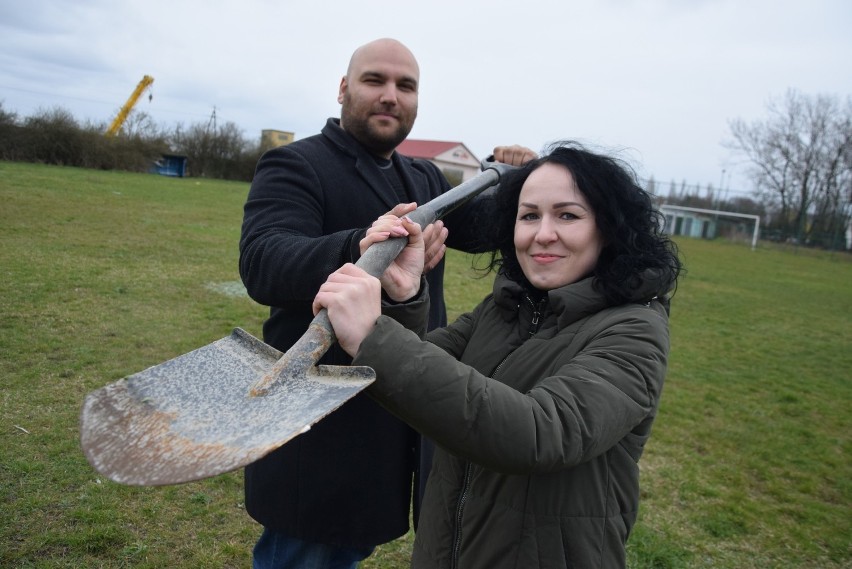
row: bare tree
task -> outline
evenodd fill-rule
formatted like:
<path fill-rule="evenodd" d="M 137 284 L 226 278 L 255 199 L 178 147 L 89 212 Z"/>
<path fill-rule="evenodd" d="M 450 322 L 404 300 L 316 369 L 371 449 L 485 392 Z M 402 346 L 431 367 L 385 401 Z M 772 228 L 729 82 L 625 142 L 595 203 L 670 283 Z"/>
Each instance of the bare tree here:
<path fill-rule="evenodd" d="M 733 140 L 727 144 L 732 149 L 745 155 L 752 164 L 750 173 L 764 202 L 777 211 L 777 224 L 783 232 L 804 242 L 810 242 L 815 235 L 842 234 L 849 222 L 850 184 L 852 177 L 852 101 L 848 98 L 844 104 L 835 97 L 823 95 L 808 97 L 790 89 L 782 99 L 769 102 L 767 106 L 770 118 L 748 124 L 739 118 L 729 122 Z"/>
<path fill-rule="evenodd" d="M 123 135 L 129 138 L 142 138 L 147 140 L 162 139 L 166 138 L 164 130 L 159 127 L 151 116 L 147 112 L 141 111 L 131 111 L 128 116 L 122 128 Z"/>
<path fill-rule="evenodd" d="M 250 180 L 255 165 L 259 157 L 259 143 L 252 144 L 244 139 L 240 130 L 234 123 L 229 122 L 217 127 L 210 124 L 195 123 L 186 129 L 178 125 L 171 138 L 172 147 L 175 152 L 187 156 L 190 170 L 194 176 L 227 179 Z"/>
<path fill-rule="evenodd" d="M 16 113 L 12 111 L 6 110 L 4 107 L 4 102 L 0 99 L 0 126 L 13 125 L 17 123 L 18 118 Z"/>

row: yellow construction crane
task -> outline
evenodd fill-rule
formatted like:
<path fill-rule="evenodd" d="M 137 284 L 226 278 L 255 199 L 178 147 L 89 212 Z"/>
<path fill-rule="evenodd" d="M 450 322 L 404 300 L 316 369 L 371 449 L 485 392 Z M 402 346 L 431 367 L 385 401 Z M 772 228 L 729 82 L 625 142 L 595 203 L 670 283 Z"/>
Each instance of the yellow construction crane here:
<path fill-rule="evenodd" d="M 154 79 L 150 76 L 144 75 L 142 79 L 138 84 L 129 98 L 119 111 L 117 115 L 110 125 L 105 134 L 108 136 L 115 136 L 120 130 L 138 100 L 145 90 L 153 83 Z"/>

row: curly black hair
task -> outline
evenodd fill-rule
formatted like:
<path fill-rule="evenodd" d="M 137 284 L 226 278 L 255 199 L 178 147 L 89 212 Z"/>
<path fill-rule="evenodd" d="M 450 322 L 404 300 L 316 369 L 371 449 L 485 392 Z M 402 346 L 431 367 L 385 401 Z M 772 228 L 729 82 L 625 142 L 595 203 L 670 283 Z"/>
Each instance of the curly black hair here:
<path fill-rule="evenodd" d="M 683 270 L 676 246 L 663 231 L 663 216 L 654 206 L 650 195 L 639 186 L 632 168 L 619 159 L 589 151 L 576 141 L 561 141 L 551 145 L 542 156 L 507 174 L 494 197 L 496 207 L 489 212 L 493 215 L 487 224 L 491 229 L 491 251 L 486 272 L 497 271 L 531 289 L 515 254 L 514 231 L 521 189 L 531 172 L 546 163 L 563 166 L 570 171 L 578 188 L 587 199 L 595 215 L 595 222 L 606 242 L 593 272 L 595 288 L 614 306 L 634 299 L 633 291 L 640 285 L 647 270 L 653 270 L 660 285 L 657 295 L 673 294 L 679 276 Z"/>

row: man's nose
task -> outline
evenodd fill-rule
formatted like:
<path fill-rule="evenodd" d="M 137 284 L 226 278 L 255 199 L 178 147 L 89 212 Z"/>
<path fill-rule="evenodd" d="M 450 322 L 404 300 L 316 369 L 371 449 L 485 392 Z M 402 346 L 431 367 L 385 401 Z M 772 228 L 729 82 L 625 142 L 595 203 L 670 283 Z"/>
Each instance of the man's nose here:
<path fill-rule="evenodd" d="M 388 84 L 383 88 L 380 99 L 380 102 L 384 103 L 395 104 L 397 101 L 397 90 L 396 86 L 392 84 Z"/>

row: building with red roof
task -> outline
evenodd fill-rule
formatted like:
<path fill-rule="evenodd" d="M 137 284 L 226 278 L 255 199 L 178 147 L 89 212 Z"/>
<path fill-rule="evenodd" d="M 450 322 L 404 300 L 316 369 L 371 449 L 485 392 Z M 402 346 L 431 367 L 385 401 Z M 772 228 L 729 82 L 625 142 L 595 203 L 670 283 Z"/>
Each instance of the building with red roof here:
<path fill-rule="evenodd" d="M 480 160 L 461 142 L 423 140 L 412 139 L 406 139 L 395 150 L 405 156 L 427 160 L 436 165 L 444 174 L 452 186 L 456 185 L 480 173 Z"/>

